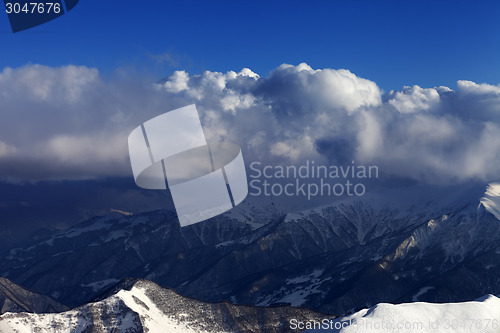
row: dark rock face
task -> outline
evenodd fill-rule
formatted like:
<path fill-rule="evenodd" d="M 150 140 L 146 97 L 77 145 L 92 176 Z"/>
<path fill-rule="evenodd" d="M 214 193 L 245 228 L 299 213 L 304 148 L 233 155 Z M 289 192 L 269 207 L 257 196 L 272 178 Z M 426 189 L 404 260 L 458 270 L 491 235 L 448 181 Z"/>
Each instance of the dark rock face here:
<path fill-rule="evenodd" d="M 19 286 L 5 278 L 0 278 L 0 314 L 11 312 L 15 313 L 20 312 L 46 313 L 66 311 L 69 308 L 63 305 L 49 297 L 31 292 Z"/>

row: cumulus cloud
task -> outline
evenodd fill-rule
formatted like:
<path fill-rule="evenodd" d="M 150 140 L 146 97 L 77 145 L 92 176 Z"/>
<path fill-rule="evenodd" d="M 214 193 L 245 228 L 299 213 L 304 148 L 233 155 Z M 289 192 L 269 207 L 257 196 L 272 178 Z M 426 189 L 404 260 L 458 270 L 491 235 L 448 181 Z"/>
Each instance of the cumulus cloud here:
<path fill-rule="evenodd" d="M 129 132 L 139 124 L 163 112 L 193 103 L 197 105 L 207 137 L 212 140 L 229 140 L 242 146 L 247 162 L 258 161 L 277 164 L 296 163 L 309 159 L 336 164 L 356 162 L 378 164 L 382 175 L 404 177 L 430 182 L 457 181 L 475 179 L 486 180 L 499 179 L 500 145 L 500 86 L 463 81 L 458 82 L 456 91 L 446 87 L 424 88 L 412 85 L 384 95 L 375 82 L 357 76 L 348 70 L 314 69 L 305 63 L 294 66 L 285 64 L 278 67 L 265 78 L 248 69 L 223 73 L 207 71 L 199 75 L 191 75 L 184 71 L 177 71 L 161 83 L 153 84 L 145 78 L 119 76 L 103 78 L 96 68 L 69 66 L 55 68 L 36 65 L 30 65 L 15 69 L 6 68 L 0 74 L 0 110 L 3 120 L 0 124 L 0 174 L 2 178 L 25 179 L 68 179 L 92 177 L 131 175 L 126 144 Z"/>
<path fill-rule="evenodd" d="M 0 178 L 20 180 L 59 179 L 77 179 L 103 176 L 126 175 L 130 171 L 126 138 L 131 129 L 150 117 L 170 107 L 150 82 L 141 82 L 140 79 L 118 76 L 103 80 L 97 69 L 80 66 L 51 67 L 36 65 L 29 65 L 17 69 L 5 68 L 0 74 L 0 112 L 2 119 L 0 123 Z"/>
<path fill-rule="evenodd" d="M 388 103 L 396 108 L 399 112 L 404 113 L 409 113 L 429 110 L 435 105 L 439 103 L 440 98 L 437 90 L 432 88 L 424 89 L 416 85 L 412 87 L 405 86 L 402 91 L 395 92 L 393 91 L 389 94 Z"/>

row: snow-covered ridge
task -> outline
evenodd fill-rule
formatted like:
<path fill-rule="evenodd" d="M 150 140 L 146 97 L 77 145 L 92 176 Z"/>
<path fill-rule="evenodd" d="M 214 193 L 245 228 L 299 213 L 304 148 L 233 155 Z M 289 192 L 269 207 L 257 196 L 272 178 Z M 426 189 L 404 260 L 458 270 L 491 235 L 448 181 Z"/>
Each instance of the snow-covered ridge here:
<path fill-rule="evenodd" d="M 486 191 L 484 195 L 480 200 L 480 204 L 489 212 L 495 216 L 500 221 L 500 183 L 490 183 L 487 187 Z"/>
<path fill-rule="evenodd" d="M 278 307 L 268 308 L 244 306 L 238 306 L 224 302 L 214 303 L 207 303 L 184 297 L 169 289 L 165 289 L 147 280 L 131 280 L 123 282 L 115 293 L 100 301 L 86 304 L 82 306 L 66 312 L 45 314 L 27 313 L 7 313 L 0 316 L 0 333 L 50 333 L 57 332 L 74 333 L 93 332 L 97 333 L 126 332 L 131 333 L 138 332 L 161 333 L 223 333 L 246 332 L 265 332 L 274 333 L 291 331 L 286 329 L 291 318 L 297 318 L 301 320 L 318 320 L 327 319 L 326 315 L 304 309 L 297 309 L 289 307 Z"/>
<path fill-rule="evenodd" d="M 318 330 L 310 330 L 306 332 L 332 332 L 345 333 L 356 332 L 361 333 L 365 332 L 374 333 L 408 333 L 412 332 L 427 333 L 445 332 L 462 333 L 500 333 L 500 298 L 489 295 L 477 300 L 469 302 L 437 304 L 420 302 L 395 305 L 382 303 L 368 309 L 364 309 L 352 315 L 338 319 L 328 324 L 334 329 Z"/>

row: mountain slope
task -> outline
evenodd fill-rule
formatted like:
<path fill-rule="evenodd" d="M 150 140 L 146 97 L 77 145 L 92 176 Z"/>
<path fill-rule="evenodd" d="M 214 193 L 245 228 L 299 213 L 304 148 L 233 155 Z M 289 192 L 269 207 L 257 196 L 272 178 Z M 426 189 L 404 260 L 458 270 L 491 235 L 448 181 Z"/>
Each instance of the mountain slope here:
<path fill-rule="evenodd" d="M 19 286 L 7 279 L 0 277 L 0 314 L 8 312 L 28 312 L 43 313 L 58 312 L 67 310 L 68 308 L 49 297 L 31 292 Z"/>
<path fill-rule="evenodd" d="M 225 332 L 231 333 L 246 332 L 291 332 L 289 325 L 290 319 L 295 318 L 301 320 L 321 320 L 327 318 L 326 315 L 313 312 L 309 310 L 286 307 L 265 308 L 255 307 L 236 306 L 228 303 L 205 303 L 180 296 L 171 290 L 162 288 L 152 282 L 144 280 L 130 282 L 114 294 L 98 302 L 90 303 L 75 309 L 58 314 L 7 314 L 0 316 L 0 331 L 5 333 L 14 332 L 22 333 L 35 331 L 40 333 L 51 332 L 55 329 L 59 332 L 139 332 L 162 333 L 175 332 L 198 333 Z"/>
<path fill-rule="evenodd" d="M 500 299 L 492 295 L 488 295 L 475 301 L 460 303 L 434 304 L 421 302 L 395 305 L 389 304 L 379 304 L 371 308 L 362 310 L 352 315 L 337 319 L 323 327 L 325 329 L 312 329 L 305 332 L 326 332 L 349 333 L 353 332 L 382 333 L 408 333 L 415 332 L 428 333 L 443 332 L 466 333 L 500 333 Z"/>

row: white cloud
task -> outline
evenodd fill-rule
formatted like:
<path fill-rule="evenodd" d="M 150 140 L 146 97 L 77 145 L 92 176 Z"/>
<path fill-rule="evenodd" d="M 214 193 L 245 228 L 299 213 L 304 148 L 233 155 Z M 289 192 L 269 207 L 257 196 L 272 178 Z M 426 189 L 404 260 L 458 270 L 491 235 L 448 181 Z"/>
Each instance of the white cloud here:
<path fill-rule="evenodd" d="M 495 86 L 483 83 L 484 84 L 478 84 L 474 82 L 465 80 L 461 80 L 457 82 L 458 89 L 462 92 L 467 94 L 471 94 L 484 95 L 493 94 L 497 96 L 498 97 L 500 97 L 500 86 Z"/>
<path fill-rule="evenodd" d="M 10 91 L 27 98 L 31 98 L 38 101 L 49 101 L 60 100 L 74 102 L 78 100 L 87 85 L 94 84 L 98 81 L 98 70 L 80 66 L 69 66 L 54 68 L 38 65 L 32 65 L 19 68 L 15 70 L 10 68 L 5 68 L 0 75 L 0 87 L 10 86 Z"/>
<path fill-rule="evenodd" d="M 358 145 L 356 153 L 363 160 L 370 161 L 379 156 L 384 146 L 384 137 L 379 119 L 378 120 L 377 115 L 372 112 L 367 111 L 363 112 L 358 120 L 358 128 L 357 137 Z"/>
<path fill-rule="evenodd" d="M 407 113 L 423 111 L 429 110 L 430 108 L 439 103 L 440 97 L 437 89 L 431 88 L 424 89 L 416 85 L 412 87 L 405 86 L 402 91 L 395 92 L 391 91 L 392 95 L 389 101 L 389 104 L 395 107 L 399 112 L 403 113 Z"/>
<path fill-rule="evenodd" d="M 55 68 L 37 65 L 28 65 L 17 69 L 5 68 L 0 74 L 0 113 L 2 117 L 0 124 L 0 178 L 28 180 L 35 179 L 85 178 L 112 175 L 125 175 L 129 173 L 127 143 L 126 139 L 129 131 L 152 115 L 161 112 L 162 108 L 170 109 L 162 94 L 156 91 L 150 82 L 146 84 L 137 78 L 113 77 L 104 82 L 97 69 L 84 67 L 66 66 Z"/>
<path fill-rule="evenodd" d="M 381 174 L 402 176 L 424 181 L 491 180 L 500 178 L 500 87 L 459 80 L 457 92 L 447 87 L 425 88 L 414 86 L 391 92 L 384 96 L 376 83 L 359 77 L 347 70 L 315 69 L 304 63 L 297 66 L 281 65 L 264 78 L 248 69 L 223 73 L 207 71 L 199 75 L 191 75 L 184 71 L 175 72 L 161 84 L 154 84 L 139 77 L 115 76 L 103 78 L 96 69 L 72 66 L 54 68 L 36 65 L 30 65 L 15 69 L 6 68 L 0 74 L 0 114 L 0 177 L 27 179 L 75 178 L 116 175 L 130 175 L 127 147 L 127 134 L 139 124 L 161 113 L 193 103 L 197 105 L 207 137 L 214 140 L 229 140 L 243 146 L 246 162 L 257 160 L 266 163 L 299 163 L 306 158 L 341 163 L 352 161 L 378 164 Z"/>
<path fill-rule="evenodd" d="M 300 157 L 304 154 L 304 151 L 310 152 L 314 152 L 314 143 L 311 137 L 307 135 L 305 135 L 298 139 L 293 140 L 281 141 L 275 143 L 271 145 L 271 154 L 277 156 L 286 158 L 294 162 L 298 161 Z"/>
<path fill-rule="evenodd" d="M 4 142 L 0 141 L 0 158 L 3 157 L 5 157 L 13 154 L 16 152 L 16 148 Z"/>
<path fill-rule="evenodd" d="M 178 93 L 180 92 L 188 89 L 188 85 L 189 75 L 184 71 L 177 71 L 170 77 L 169 81 L 165 82 L 164 86 L 167 91 L 173 93 Z"/>

